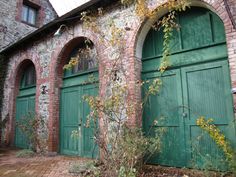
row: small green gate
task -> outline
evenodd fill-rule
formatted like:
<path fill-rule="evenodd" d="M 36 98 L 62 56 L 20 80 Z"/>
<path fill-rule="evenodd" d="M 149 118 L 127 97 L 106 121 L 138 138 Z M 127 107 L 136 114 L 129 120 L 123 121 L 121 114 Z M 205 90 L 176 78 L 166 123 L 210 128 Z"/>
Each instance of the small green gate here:
<path fill-rule="evenodd" d="M 171 66 L 163 75 L 157 70 L 160 63 L 163 39 L 163 35 L 162 31 L 158 31 L 150 30 L 146 38 L 143 49 L 143 57 L 142 62 L 143 66 L 142 73 L 142 79 L 149 82 L 144 85 L 143 90 L 143 95 L 145 95 L 145 91 L 154 79 L 159 78 L 162 80 L 162 87 L 160 93 L 154 96 L 149 97 L 144 107 L 143 120 L 143 127 L 146 134 L 151 129 L 163 129 L 162 138 L 161 152 L 153 156 L 149 162 L 169 166 L 202 168 L 207 163 L 212 163 L 213 167 L 223 169 L 226 167 L 221 163 L 220 159 L 224 158 L 222 152 L 217 146 L 214 141 L 196 125 L 196 119 L 203 115 L 206 119 L 213 118 L 215 123 L 222 131 L 234 146 L 235 140 L 235 128 L 234 121 L 233 104 L 231 92 L 230 78 L 224 29 L 222 21 L 213 13 L 203 8 L 192 7 L 192 8 L 179 14 L 177 20 L 180 25 L 180 30 L 175 32 L 171 44 Z M 153 124 L 154 120 L 158 121 L 157 125 Z"/>

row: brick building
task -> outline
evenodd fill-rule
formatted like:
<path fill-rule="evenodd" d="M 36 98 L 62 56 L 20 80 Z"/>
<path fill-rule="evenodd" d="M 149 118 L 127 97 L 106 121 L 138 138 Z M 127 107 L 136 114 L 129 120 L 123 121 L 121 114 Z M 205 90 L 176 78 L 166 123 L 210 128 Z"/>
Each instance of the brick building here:
<path fill-rule="evenodd" d="M 15 121 L 20 114 L 19 110 L 33 110 L 47 122 L 48 142 L 48 151 L 65 154 L 74 154 L 86 157 L 91 157 L 93 141 L 90 137 L 92 133 L 83 127 L 84 117 L 88 112 L 81 100 L 83 94 L 98 94 L 102 97 L 106 96 L 106 91 L 109 86 L 109 77 L 105 71 L 110 68 L 115 61 L 111 51 L 115 51 L 114 47 L 101 42 L 99 34 L 84 28 L 79 18 L 81 12 L 91 8 L 103 7 L 109 9 L 105 14 L 98 19 L 100 23 L 104 23 L 108 18 L 112 17 L 120 27 L 126 30 L 125 47 L 121 62 L 123 69 L 127 74 L 128 86 L 128 102 L 132 104 L 141 103 L 141 88 L 136 86 L 136 82 L 141 79 L 151 80 L 160 76 L 157 66 L 161 56 L 161 48 L 163 37 L 160 31 L 155 31 L 150 28 L 153 22 L 148 19 L 140 20 L 134 11 L 134 7 L 122 8 L 113 1 L 106 1 L 92 0 L 77 8 L 39 29 L 3 50 L 1 54 L 6 56 L 9 60 L 7 77 L 4 86 L 3 117 L 9 113 L 10 119 L 6 131 L 6 137 L 9 144 L 21 147 L 21 138 L 18 134 L 15 127 Z M 200 116 L 214 117 L 216 125 L 223 130 L 227 137 L 235 144 L 235 127 L 234 122 L 235 118 L 236 96 L 233 91 L 236 86 L 236 5 L 235 0 L 192 0 L 190 9 L 177 15 L 182 29 L 174 34 L 174 44 L 171 59 L 172 65 L 166 72 L 163 80 L 167 91 L 149 100 L 149 107 L 144 107 L 144 115 L 140 114 L 140 107 L 128 120 L 130 125 L 135 125 L 143 123 L 144 130 L 149 127 L 152 120 L 146 118 L 151 114 L 155 117 L 162 116 L 173 119 L 162 124 L 170 131 L 165 138 L 165 150 L 160 158 L 153 159 L 153 163 L 175 166 L 187 166 L 193 157 L 190 142 L 199 136 L 199 129 L 196 125 L 196 118 Z M 98 60 L 98 64 L 83 64 L 87 67 L 78 66 L 77 70 L 66 74 L 62 68 L 81 46 L 86 37 L 92 41 L 95 55 Z M 82 126 L 82 143 L 74 142 L 70 138 L 71 131 L 77 128 Z M 213 143 L 205 136 L 202 146 L 206 146 L 202 153 L 218 154 L 216 149 L 212 151 Z M 95 85 L 84 84 L 91 73 L 96 76 L 99 87 Z M 153 8 L 161 5 L 164 1 L 150 0 L 149 7 Z M 60 36 L 53 35 L 60 28 L 64 28 Z M 166 8 L 162 12 L 156 20 L 166 13 Z M 35 76 L 27 80 L 27 75 Z"/>
<path fill-rule="evenodd" d="M 9 45 L 13 44 L 16 41 L 32 32 L 37 29 L 48 23 L 57 17 L 57 15 L 55 11 L 48 0 L 37 0 L 33 1 L 25 0 L 17 0 L 13 1 L 1 0 L 0 3 L 0 8 L 1 6 L 0 13 L 0 50 L 2 50 Z M 30 16 L 31 14 L 31 18 L 29 18 Z"/>

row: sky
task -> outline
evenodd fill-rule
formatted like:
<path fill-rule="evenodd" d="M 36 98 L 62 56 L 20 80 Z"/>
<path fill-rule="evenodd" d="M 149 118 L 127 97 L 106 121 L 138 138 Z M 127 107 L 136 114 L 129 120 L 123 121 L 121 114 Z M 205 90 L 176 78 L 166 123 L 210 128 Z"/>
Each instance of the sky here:
<path fill-rule="evenodd" d="M 49 0 L 58 14 L 60 16 L 77 7 L 89 1 L 90 0 Z"/>

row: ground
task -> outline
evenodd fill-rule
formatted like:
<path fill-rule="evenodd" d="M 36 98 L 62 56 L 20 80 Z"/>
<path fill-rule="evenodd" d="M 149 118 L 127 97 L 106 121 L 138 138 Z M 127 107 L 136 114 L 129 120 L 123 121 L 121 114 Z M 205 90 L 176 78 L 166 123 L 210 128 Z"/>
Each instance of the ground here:
<path fill-rule="evenodd" d="M 70 164 L 78 160 L 82 162 L 88 159 L 85 159 L 72 157 L 58 156 L 51 157 L 39 156 L 34 157 L 30 158 L 17 158 L 15 155 L 18 150 L 13 149 L 9 150 L 4 149 L 0 149 L 0 176 L 9 177 L 69 177 L 76 176 L 71 174 L 68 171 Z"/>
<path fill-rule="evenodd" d="M 219 173 L 212 171 L 201 171 L 192 169 L 182 168 L 167 167 L 159 166 L 147 166 L 144 168 L 144 172 L 138 177 L 235 177 L 233 174 L 229 173 Z"/>
<path fill-rule="evenodd" d="M 90 159 L 86 159 L 77 157 L 71 157 L 59 155 L 51 157 L 45 156 L 40 156 L 38 155 L 34 157 L 28 158 L 16 158 L 17 149 L 0 149 L 0 177 L 73 177 L 78 175 L 67 172 L 71 164 L 76 162 L 83 163 Z M 195 170 L 183 169 L 173 168 L 169 167 L 153 166 L 146 166 L 143 172 L 138 177 L 203 177 L 207 176 L 212 177 L 219 177 L 221 176 L 228 177 L 231 175 L 226 175 L 218 174 L 214 172 L 203 172 Z"/>

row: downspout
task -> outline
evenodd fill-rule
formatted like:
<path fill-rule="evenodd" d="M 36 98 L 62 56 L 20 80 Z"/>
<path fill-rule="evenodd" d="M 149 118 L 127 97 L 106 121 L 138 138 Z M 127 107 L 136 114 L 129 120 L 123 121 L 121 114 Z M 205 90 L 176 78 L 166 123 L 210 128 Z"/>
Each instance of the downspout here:
<path fill-rule="evenodd" d="M 234 20 L 233 16 L 229 7 L 228 1 L 227 0 L 223 0 L 226 10 L 232 23 L 234 29 L 236 29 L 236 22 Z"/>

